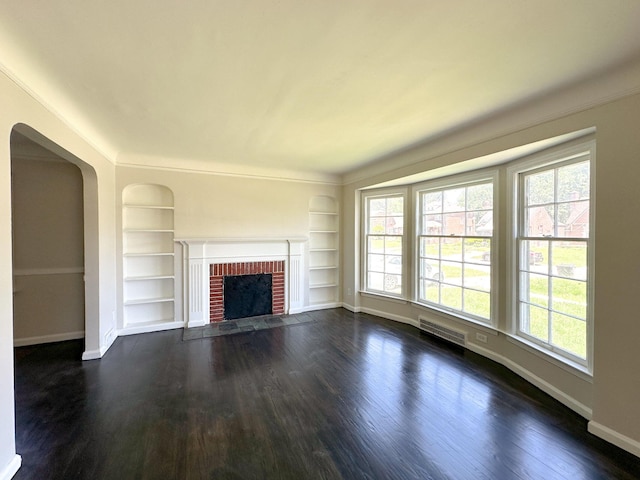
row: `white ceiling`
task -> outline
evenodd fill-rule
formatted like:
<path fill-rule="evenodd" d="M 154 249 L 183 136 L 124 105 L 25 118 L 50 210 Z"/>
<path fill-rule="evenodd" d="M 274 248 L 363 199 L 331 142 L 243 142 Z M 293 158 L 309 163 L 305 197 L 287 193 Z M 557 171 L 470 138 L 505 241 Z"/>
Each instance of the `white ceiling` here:
<path fill-rule="evenodd" d="M 405 147 L 432 138 L 531 99 L 640 58 L 640 0 L 232 0 L 112 0 L 108 1 L 65 0 L 33 1 L 3 0 L 0 4 L 0 62 L 4 68 L 114 162 L 139 157 L 150 163 L 198 161 L 252 168 L 272 168 L 332 174 L 342 174 Z"/>

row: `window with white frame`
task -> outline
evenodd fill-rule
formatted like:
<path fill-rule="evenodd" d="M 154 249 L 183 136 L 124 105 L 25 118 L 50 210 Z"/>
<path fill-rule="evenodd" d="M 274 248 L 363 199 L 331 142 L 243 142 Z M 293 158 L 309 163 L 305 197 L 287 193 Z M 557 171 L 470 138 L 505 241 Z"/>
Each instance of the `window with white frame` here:
<path fill-rule="evenodd" d="M 405 194 L 396 192 L 386 195 L 364 196 L 365 214 L 364 234 L 365 258 L 365 272 L 364 279 L 365 291 L 398 296 L 402 295 L 404 235 Z"/>
<path fill-rule="evenodd" d="M 526 170 L 514 170 L 514 182 L 517 192 L 515 262 L 517 266 L 517 319 L 516 334 L 558 355 L 587 366 L 591 327 L 589 272 L 589 240 L 591 228 L 591 144 L 542 159 L 543 164 L 528 164 Z"/>
<path fill-rule="evenodd" d="M 417 296 L 419 302 L 486 323 L 491 323 L 492 314 L 491 283 L 491 260 L 493 256 L 494 191 L 493 180 L 485 178 L 472 183 L 458 184 L 451 183 L 419 190 L 418 199 L 419 224 L 418 229 L 418 277 Z"/>

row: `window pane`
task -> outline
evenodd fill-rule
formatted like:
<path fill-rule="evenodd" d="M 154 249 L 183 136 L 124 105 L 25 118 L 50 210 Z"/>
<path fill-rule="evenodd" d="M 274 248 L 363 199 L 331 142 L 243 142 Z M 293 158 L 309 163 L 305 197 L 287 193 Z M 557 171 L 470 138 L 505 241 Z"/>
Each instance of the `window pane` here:
<path fill-rule="evenodd" d="M 464 287 L 471 288 L 484 291 L 489 292 L 491 288 L 491 283 L 490 266 L 486 265 L 468 265 L 464 265 Z"/>
<path fill-rule="evenodd" d="M 368 270 L 378 272 L 384 272 L 384 255 L 374 254 L 368 254 Z"/>
<path fill-rule="evenodd" d="M 463 242 L 463 238 L 451 238 L 449 239 L 442 239 L 443 243 L 441 250 L 442 257 L 449 260 L 453 260 L 462 261 Z"/>
<path fill-rule="evenodd" d="M 428 215 L 424 215 L 423 218 L 422 230 L 422 234 L 429 235 L 437 235 L 442 234 L 443 228 L 443 222 L 442 215 L 438 214 L 432 214 Z"/>
<path fill-rule="evenodd" d="M 446 283 L 457 285 L 462 285 L 462 263 L 443 261 L 441 263 L 444 276 Z"/>
<path fill-rule="evenodd" d="M 390 274 L 386 273 L 384 277 L 384 288 L 385 292 L 389 293 L 400 294 L 402 285 L 401 282 L 402 278 L 401 275 L 394 274 Z"/>
<path fill-rule="evenodd" d="M 424 237 L 420 239 L 420 257 L 440 258 L 440 240 L 437 238 L 424 238 Z"/>
<path fill-rule="evenodd" d="M 580 320 L 556 313 L 552 315 L 552 328 L 553 344 L 581 358 L 586 358 L 586 321 Z"/>
<path fill-rule="evenodd" d="M 476 185 L 467 188 L 467 210 L 471 211 L 476 210 L 491 210 L 493 207 L 493 186 L 490 182 L 486 184 Z"/>
<path fill-rule="evenodd" d="M 380 236 L 368 236 L 368 253 L 384 253 L 384 237 Z"/>
<path fill-rule="evenodd" d="M 568 278 L 583 280 L 587 280 L 587 247 L 586 242 L 554 242 L 552 248 L 553 271 L 556 275 Z"/>
<path fill-rule="evenodd" d="M 558 236 L 563 237 L 588 238 L 589 234 L 589 221 L 590 201 L 578 201 L 574 202 L 563 203 L 558 205 L 558 221 L 559 223 Z"/>
<path fill-rule="evenodd" d="M 558 169 L 558 196 L 557 201 L 561 202 L 581 200 L 590 198 L 590 182 L 589 161 L 563 166 Z"/>
<path fill-rule="evenodd" d="M 527 175 L 525 181 L 526 206 L 554 203 L 554 171 L 552 170 L 547 171 L 535 174 Z"/>
<path fill-rule="evenodd" d="M 464 240 L 464 262 L 485 263 L 489 263 L 491 259 L 491 239 L 485 238 L 472 238 Z"/>
<path fill-rule="evenodd" d="M 403 216 L 403 207 L 404 197 L 390 197 L 386 199 L 386 216 Z"/>
<path fill-rule="evenodd" d="M 464 235 L 465 231 L 465 212 L 460 212 L 456 213 L 445 214 L 442 216 L 443 220 L 443 235 Z"/>
<path fill-rule="evenodd" d="M 457 212 L 464 211 L 465 207 L 465 188 L 458 188 L 454 189 L 444 190 L 444 199 L 443 212 Z"/>
<path fill-rule="evenodd" d="M 397 255 L 402 256 L 402 237 L 396 236 L 385 236 L 384 239 L 385 249 L 385 253 Z"/>
<path fill-rule="evenodd" d="M 384 228 L 384 233 L 388 235 L 395 235 L 403 233 L 403 217 L 398 217 L 391 216 L 386 218 Z"/>
<path fill-rule="evenodd" d="M 442 191 L 436 192 L 430 192 L 422 194 L 422 207 L 424 213 L 431 212 L 442 212 Z"/>
<path fill-rule="evenodd" d="M 375 199 L 369 199 L 369 207 L 368 212 L 369 216 L 384 216 L 386 209 L 386 200 L 383 198 L 377 198 Z"/>
<path fill-rule="evenodd" d="M 547 276 L 528 273 L 523 272 L 521 275 L 521 300 L 545 308 L 549 306 L 549 277 Z"/>
<path fill-rule="evenodd" d="M 556 311 L 578 317 L 582 319 L 586 319 L 587 309 L 586 283 L 581 281 L 571 280 L 559 278 L 552 278 L 552 309 Z"/>
<path fill-rule="evenodd" d="M 525 211 L 525 236 L 536 237 L 551 236 L 555 235 L 555 208 L 552 204 L 545 206 L 539 206 L 527 208 Z"/>
<path fill-rule="evenodd" d="M 440 266 L 440 262 L 432 260 L 427 260 L 423 259 L 420 264 L 421 268 L 420 273 L 420 278 L 424 280 L 438 281 L 442 281 L 443 276 L 441 272 Z"/>
<path fill-rule="evenodd" d="M 453 286 L 446 285 L 442 285 L 441 296 L 441 304 L 448 307 L 458 310 L 462 310 L 462 288 Z"/>
<path fill-rule="evenodd" d="M 467 223 L 467 235 L 491 236 L 493 232 L 493 212 L 489 211 L 479 210 L 468 214 Z"/>
<path fill-rule="evenodd" d="M 490 318 L 490 293 L 479 292 L 472 290 L 464 289 L 464 311 L 473 315 L 487 319 Z"/>
<path fill-rule="evenodd" d="M 523 313 L 523 317 L 521 327 L 522 331 L 545 342 L 549 341 L 548 334 L 548 310 L 540 308 L 535 306 L 524 304 Z"/>
<path fill-rule="evenodd" d="M 420 281 L 420 297 L 425 300 L 431 302 L 436 303 L 440 303 L 440 284 L 425 280 Z"/>
<path fill-rule="evenodd" d="M 537 240 L 527 240 L 522 242 L 522 248 L 520 262 L 521 269 L 539 273 L 548 273 L 548 259 L 549 241 Z"/>
<path fill-rule="evenodd" d="M 385 234 L 385 217 L 370 217 L 369 221 L 368 230 L 368 234 Z"/>
<path fill-rule="evenodd" d="M 380 291 L 384 291 L 384 274 L 375 272 L 369 272 L 367 278 L 367 286 L 371 289 Z"/>

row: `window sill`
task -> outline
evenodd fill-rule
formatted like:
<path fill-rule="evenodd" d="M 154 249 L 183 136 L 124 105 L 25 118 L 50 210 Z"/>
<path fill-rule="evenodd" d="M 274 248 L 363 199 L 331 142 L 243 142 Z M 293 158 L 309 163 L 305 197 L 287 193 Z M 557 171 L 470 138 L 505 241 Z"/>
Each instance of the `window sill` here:
<path fill-rule="evenodd" d="M 386 300 L 391 301 L 395 303 L 401 304 L 405 304 L 410 303 L 406 299 L 399 297 L 388 295 L 381 293 L 366 291 L 359 291 L 359 294 L 364 297 Z"/>
<path fill-rule="evenodd" d="M 567 372 L 572 374 L 589 383 L 593 383 L 593 376 L 588 367 L 561 356 L 549 350 L 547 350 L 534 343 L 510 333 L 506 333 L 506 340 L 545 360 L 553 365 L 562 369 Z"/>

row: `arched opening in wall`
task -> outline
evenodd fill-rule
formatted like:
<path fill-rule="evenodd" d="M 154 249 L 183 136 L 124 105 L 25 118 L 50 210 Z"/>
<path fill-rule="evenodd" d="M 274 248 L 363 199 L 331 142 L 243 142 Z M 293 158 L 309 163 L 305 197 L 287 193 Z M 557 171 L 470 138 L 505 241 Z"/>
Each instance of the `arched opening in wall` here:
<path fill-rule="evenodd" d="M 97 271 L 96 221 L 87 221 L 97 209 L 96 177 L 93 168 L 65 151 L 25 125 L 16 125 L 11 135 L 12 201 L 14 346 L 48 343 L 81 338 L 85 337 L 85 345 L 89 343 L 90 336 L 98 335 L 97 294 Z M 97 336 L 91 343 L 99 343 Z"/>

